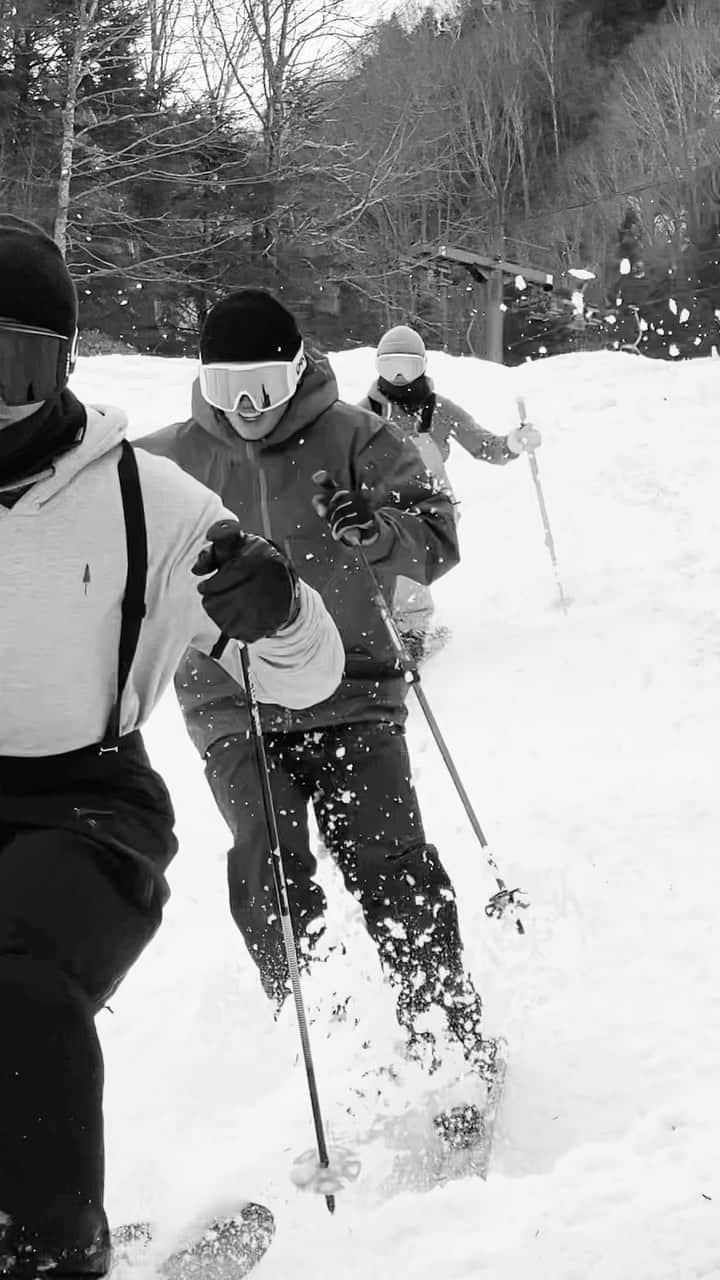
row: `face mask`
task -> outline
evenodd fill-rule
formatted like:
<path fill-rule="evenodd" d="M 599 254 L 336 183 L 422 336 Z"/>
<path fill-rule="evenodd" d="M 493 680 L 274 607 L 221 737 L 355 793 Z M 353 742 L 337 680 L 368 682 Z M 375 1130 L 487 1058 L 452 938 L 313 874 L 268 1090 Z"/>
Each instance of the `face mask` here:
<path fill-rule="evenodd" d="M 432 392 L 428 379 L 424 374 L 412 382 L 400 385 L 389 383 L 381 376 L 378 380 L 378 388 L 382 395 L 392 403 L 396 403 L 408 412 L 415 412 L 422 408 Z"/>

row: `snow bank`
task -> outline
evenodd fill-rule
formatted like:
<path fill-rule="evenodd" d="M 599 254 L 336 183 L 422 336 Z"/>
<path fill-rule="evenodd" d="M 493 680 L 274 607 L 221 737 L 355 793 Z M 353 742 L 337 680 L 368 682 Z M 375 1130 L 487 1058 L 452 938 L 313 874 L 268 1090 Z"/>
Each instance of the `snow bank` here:
<path fill-rule="evenodd" d="M 151 1212 L 170 1227 L 186 1213 L 239 1195 L 265 1199 L 277 1212 L 280 1233 L 257 1276 L 394 1280 L 405 1273 L 417 1280 L 678 1280 L 720 1276 L 719 1175 L 720 988 L 717 981 L 717 776 L 720 658 L 717 456 L 720 361 L 664 364 L 625 354 L 566 355 L 512 370 L 432 353 L 430 373 L 443 390 L 497 431 L 514 426 L 518 393 L 545 437 L 538 461 L 570 611 L 561 613 L 527 460 L 494 469 L 453 451 L 449 473 L 461 501 L 463 564 L 436 587 L 437 619 L 452 628 L 452 642 L 426 666 L 425 684 L 507 881 L 527 889 L 532 901 L 523 938 L 486 919 L 483 908 L 494 886 L 422 720 L 413 709 L 409 734 L 426 824 L 456 880 L 469 959 L 486 1001 L 487 1025 L 509 1039 L 512 1061 L 490 1181 L 381 1200 L 377 1147 L 364 1147 L 365 1176 L 340 1199 L 336 1216 L 292 1187 L 286 1174 L 293 1156 L 312 1145 L 312 1130 L 291 1015 L 274 1025 L 225 904 L 224 849 L 228 841 L 170 695 L 149 725 L 148 744 L 176 800 L 181 851 L 171 871 L 173 896 L 161 934 L 100 1022 L 107 1055 L 108 1205 L 116 1221 Z M 394 1053 L 392 1009 L 355 910 L 326 860 L 320 870 L 331 900 L 331 933 L 348 946 L 308 988 L 308 1000 L 323 1009 L 332 987 L 348 993 L 361 1027 L 314 1025 L 319 1082 L 334 1139 L 360 1143 L 373 1107 L 356 1094 L 366 1068 Z M 82 359 L 72 386 L 80 395 L 128 408 L 133 436 L 187 415 L 194 362 L 132 357 Z M 362 396 L 373 375 L 372 353 L 366 350 L 332 356 L 344 395 Z"/>

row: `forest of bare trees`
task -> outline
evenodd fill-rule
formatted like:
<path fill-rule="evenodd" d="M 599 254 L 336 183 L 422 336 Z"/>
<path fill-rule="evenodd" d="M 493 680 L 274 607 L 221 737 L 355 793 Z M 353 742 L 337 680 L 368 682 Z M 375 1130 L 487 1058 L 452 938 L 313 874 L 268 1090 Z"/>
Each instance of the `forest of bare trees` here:
<path fill-rule="evenodd" d="M 477 293 L 467 272 L 418 259 L 419 251 L 446 243 L 551 272 L 560 283 L 573 266 L 593 273 L 580 319 L 567 301 L 510 285 L 506 300 L 506 358 L 517 360 L 577 343 L 635 342 L 654 354 L 689 355 L 719 348 L 720 36 L 716 0 L 459 0 L 447 7 L 404 9 L 381 21 L 359 23 L 343 0 L 0 0 L 0 199 L 5 208 L 33 217 L 55 234 L 79 283 L 82 327 L 144 350 L 175 352 L 192 349 L 202 317 L 220 292 L 245 284 L 262 284 L 282 293 L 318 344 L 374 342 L 382 325 L 407 318 L 435 345 L 471 351 Z"/>

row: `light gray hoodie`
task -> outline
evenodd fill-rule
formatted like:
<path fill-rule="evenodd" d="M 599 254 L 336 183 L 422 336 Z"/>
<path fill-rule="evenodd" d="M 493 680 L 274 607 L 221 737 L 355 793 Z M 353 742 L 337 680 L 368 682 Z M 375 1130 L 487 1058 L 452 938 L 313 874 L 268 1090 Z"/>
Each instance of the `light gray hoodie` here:
<path fill-rule="evenodd" d="M 126 416 L 114 408 L 87 407 L 87 429 L 80 445 L 59 458 L 52 470 L 38 478 L 9 510 L 0 503 L 0 756 L 46 757 L 102 741 L 115 695 L 121 610 L 127 571 L 125 529 L 117 467 L 127 423 Z M 209 654 L 219 630 L 206 614 L 191 570 L 213 521 L 237 518 L 224 508 L 219 498 L 169 460 L 139 450 L 136 454 L 143 496 L 148 539 L 147 612 L 122 702 L 121 729 L 123 735 L 143 725 L 173 675 L 188 645 Z M 295 623 L 278 635 L 248 647 L 259 700 L 299 709 L 314 704 L 332 695 L 342 676 L 344 656 L 338 633 L 318 593 L 302 583 L 300 613 Z M 240 647 L 231 641 L 221 663 L 241 684 Z"/>

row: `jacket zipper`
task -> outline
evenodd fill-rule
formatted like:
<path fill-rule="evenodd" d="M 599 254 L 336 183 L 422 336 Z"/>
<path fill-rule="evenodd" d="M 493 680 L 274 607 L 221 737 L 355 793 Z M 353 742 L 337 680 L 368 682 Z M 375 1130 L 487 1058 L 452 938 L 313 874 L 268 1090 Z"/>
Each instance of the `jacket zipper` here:
<path fill-rule="evenodd" d="M 256 470 L 258 477 L 259 499 L 260 512 L 263 535 L 267 540 L 272 540 L 272 533 L 270 520 L 266 477 L 262 465 L 258 462 L 257 457 L 252 451 L 250 443 L 246 441 L 246 452 L 249 465 Z"/>
<path fill-rule="evenodd" d="M 263 528 L 266 539 L 271 540 L 272 535 L 269 511 L 267 488 L 267 481 L 265 473 L 261 464 L 259 470 L 260 502 Z"/>
<path fill-rule="evenodd" d="M 268 540 L 272 540 L 272 530 L 269 509 L 267 479 L 264 469 L 253 454 L 249 443 L 246 443 L 246 450 L 249 463 L 256 468 L 258 476 L 259 499 L 262 529 L 264 537 Z M 286 732 L 292 728 L 292 713 L 288 708 L 283 708 L 284 716 L 284 725 Z"/>

